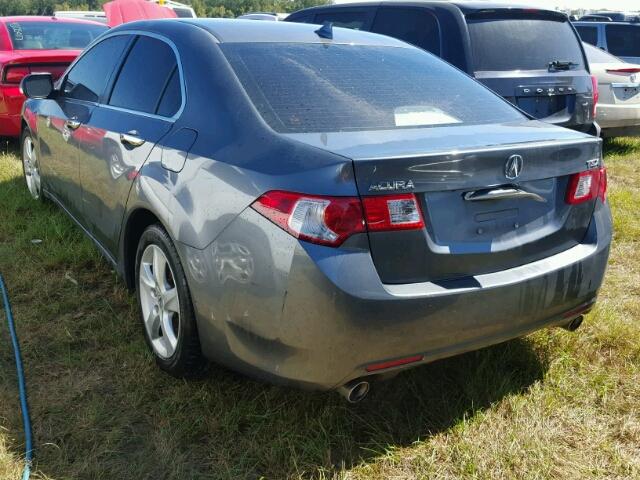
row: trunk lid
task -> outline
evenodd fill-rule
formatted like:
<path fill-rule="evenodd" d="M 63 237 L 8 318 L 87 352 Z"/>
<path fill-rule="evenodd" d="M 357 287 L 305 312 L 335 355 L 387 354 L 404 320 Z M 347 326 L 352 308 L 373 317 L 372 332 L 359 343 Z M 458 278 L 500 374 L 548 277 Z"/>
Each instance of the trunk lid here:
<path fill-rule="evenodd" d="M 589 225 L 595 203 L 591 201 L 576 205 L 566 204 L 565 195 L 570 175 L 588 169 L 588 161 L 600 158 L 600 139 L 534 122 L 520 124 L 465 126 L 371 132 L 346 132 L 326 134 L 297 134 L 292 137 L 353 159 L 358 188 L 362 196 L 413 192 L 419 201 L 426 226 L 420 230 L 369 232 L 371 254 L 383 283 L 442 282 L 468 281 L 475 275 L 497 271 L 529 263 L 573 247 L 582 241 Z M 505 178 L 506 164 L 512 155 L 519 155 L 523 161 L 521 172 L 516 179 Z M 510 191 L 510 198 L 483 198 L 495 191 Z M 525 192 L 513 197 L 513 191 Z"/>

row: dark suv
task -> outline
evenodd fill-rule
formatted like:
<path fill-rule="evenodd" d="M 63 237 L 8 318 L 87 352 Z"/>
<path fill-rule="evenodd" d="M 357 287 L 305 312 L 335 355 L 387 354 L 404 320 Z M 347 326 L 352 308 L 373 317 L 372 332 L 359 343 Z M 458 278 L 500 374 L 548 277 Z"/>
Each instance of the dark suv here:
<path fill-rule="evenodd" d="M 595 134 L 594 113 L 594 84 L 579 37 L 565 14 L 555 11 L 494 5 L 486 2 L 413 2 L 383 1 L 314 7 L 298 11 L 290 15 L 285 21 L 319 24 L 329 21 L 335 26 L 369 31 L 394 37 L 432 52 L 471 75 L 533 117 L 552 123 Z"/>
<path fill-rule="evenodd" d="M 581 21 L 573 23 L 583 41 L 589 43 L 618 57 L 627 62 L 634 63 L 640 63 L 640 23 L 635 22 L 631 23 L 612 21 Z"/>

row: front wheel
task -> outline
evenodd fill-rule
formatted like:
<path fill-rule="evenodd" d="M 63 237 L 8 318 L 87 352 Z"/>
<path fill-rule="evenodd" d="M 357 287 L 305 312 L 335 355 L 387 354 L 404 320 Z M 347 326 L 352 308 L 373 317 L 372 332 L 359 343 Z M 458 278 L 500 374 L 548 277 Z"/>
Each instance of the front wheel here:
<path fill-rule="evenodd" d="M 136 291 L 147 343 L 150 347 L 160 368 L 175 376 L 190 376 L 199 372 L 204 365 L 191 298 L 184 272 L 174 245 L 166 231 L 160 225 L 152 225 L 144 231 L 139 242 L 136 259 Z"/>
<path fill-rule="evenodd" d="M 22 134 L 21 139 L 21 151 L 23 171 L 23 175 L 30 194 L 35 200 L 43 201 L 40 170 L 39 160 L 38 160 L 34 142 L 31 133 L 28 129 L 25 129 Z"/>

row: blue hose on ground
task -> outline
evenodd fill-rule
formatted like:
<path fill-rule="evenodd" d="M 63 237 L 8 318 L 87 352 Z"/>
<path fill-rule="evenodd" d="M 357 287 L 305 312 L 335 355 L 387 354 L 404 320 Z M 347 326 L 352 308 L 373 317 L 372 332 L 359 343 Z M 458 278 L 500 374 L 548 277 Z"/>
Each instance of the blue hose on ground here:
<path fill-rule="evenodd" d="M 0 275 L 0 289 L 3 299 L 4 307 L 14 352 L 18 381 L 20 401 L 25 433 L 26 454 L 25 459 L 26 463 L 23 471 L 22 480 L 28 480 L 30 476 L 30 469 L 33 457 L 32 435 L 30 419 L 27 400 L 26 387 L 20 348 L 17 336 L 7 289 L 1 274 Z"/>

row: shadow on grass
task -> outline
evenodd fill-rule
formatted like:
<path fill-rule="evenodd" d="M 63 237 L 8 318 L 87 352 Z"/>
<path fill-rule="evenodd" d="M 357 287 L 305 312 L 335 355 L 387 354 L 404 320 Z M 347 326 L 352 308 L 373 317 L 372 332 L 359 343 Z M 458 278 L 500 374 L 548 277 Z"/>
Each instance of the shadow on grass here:
<path fill-rule="evenodd" d="M 627 155 L 636 152 L 640 152 L 640 141 L 638 138 L 630 137 L 620 137 L 616 138 L 610 138 L 604 139 L 603 148 L 606 155 L 621 156 Z"/>
<path fill-rule="evenodd" d="M 71 222 L 52 206 L 32 203 L 18 178 L 0 184 L 7 222 L 0 223 L 0 267 L 8 280 L 25 361 L 36 447 L 36 467 L 53 480 L 63 478 L 274 478 L 331 476 L 338 471 L 371 460 L 392 448 L 405 446 L 450 428 L 508 395 L 525 391 L 544 376 L 547 367 L 544 355 L 534 351 L 527 340 L 516 340 L 411 370 L 392 379 L 374 384 L 368 399 L 352 407 L 336 394 L 305 392 L 258 383 L 214 365 L 202 379 L 189 382 L 171 378 L 158 370 L 146 348 L 133 299 L 115 277 L 106 261 L 91 253 L 91 246 Z M 12 435 L 6 438 L 16 455 L 21 455 L 21 427 L 13 360 L 6 338 L 6 326 L 0 326 L 0 420 Z M 46 240 L 39 247 L 28 242 L 35 234 Z"/>

